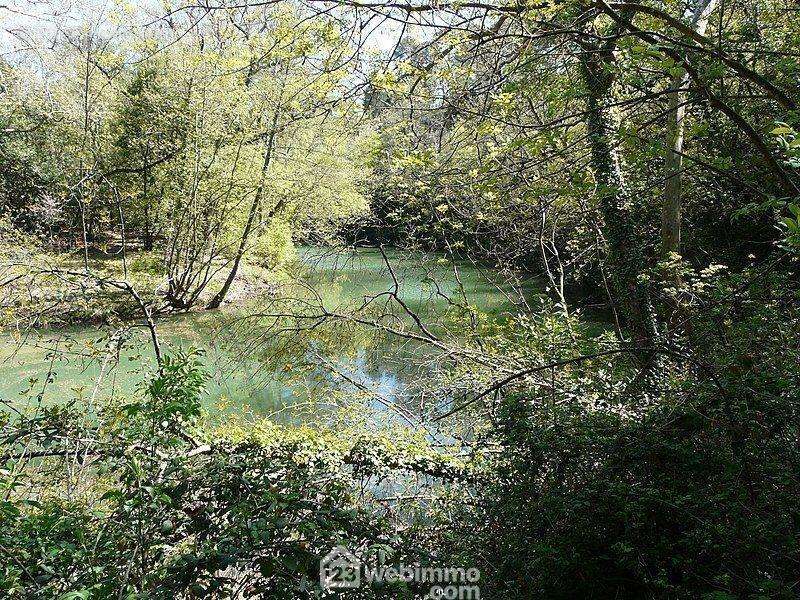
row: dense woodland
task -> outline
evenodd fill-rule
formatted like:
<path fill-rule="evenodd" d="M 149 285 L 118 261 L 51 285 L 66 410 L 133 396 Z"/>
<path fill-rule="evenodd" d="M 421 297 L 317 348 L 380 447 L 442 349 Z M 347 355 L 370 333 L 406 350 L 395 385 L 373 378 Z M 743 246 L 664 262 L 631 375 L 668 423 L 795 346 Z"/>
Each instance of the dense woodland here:
<path fill-rule="evenodd" d="M 0 302 L 5 362 L 26 344 L 81 329 L 97 336 L 92 344 L 63 343 L 47 350 L 47 366 L 18 370 L 24 393 L 0 396 L 0 595 L 4 598 L 426 598 L 432 586 L 417 582 L 374 584 L 347 591 L 326 590 L 319 579 L 320 557 L 342 544 L 367 564 L 413 564 L 480 569 L 479 597 L 489 599 L 796 599 L 800 592 L 800 11 L 792 0 L 464 0 L 318 0 L 114 2 L 17 1 L 0 4 Z M 286 422 L 245 411 L 216 416 L 206 401 L 210 377 L 203 349 L 178 347 L 161 333 L 170 323 L 194 314 L 216 325 L 235 358 L 255 360 L 290 381 L 317 381 L 315 403 L 335 402 L 339 410 L 312 422 Z M 332 305 L 300 256 L 308 247 L 324 253 L 368 247 L 379 253 L 384 289 Z M 388 340 L 402 349 L 391 363 L 410 376 L 402 399 L 382 397 L 330 356 L 356 356 Z M 59 362 L 80 355 L 99 364 L 94 388 L 55 392 Z M 132 339 L 141 340 L 133 389 L 100 394 Z M 506 308 L 488 311 L 462 283 L 467 266 L 504 291 Z M 409 299 L 409 260 L 445 308 L 434 315 Z M 443 269 L 455 285 L 446 289 L 435 277 Z"/>

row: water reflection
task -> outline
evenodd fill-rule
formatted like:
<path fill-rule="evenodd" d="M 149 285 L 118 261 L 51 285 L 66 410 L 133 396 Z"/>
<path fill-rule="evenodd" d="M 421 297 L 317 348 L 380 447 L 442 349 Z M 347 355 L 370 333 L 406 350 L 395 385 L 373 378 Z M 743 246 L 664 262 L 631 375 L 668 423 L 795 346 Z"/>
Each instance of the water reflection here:
<path fill-rule="evenodd" d="M 360 399 L 366 412 L 384 413 L 383 419 L 401 421 L 416 418 L 424 407 L 416 392 L 435 369 L 434 350 L 414 339 L 404 339 L 379 330 L 339 319 L 314 320 L 320 308 L 340 315 L 356 312 L 390 329 L 416 329 L 407 314 L 387 292 L 398 282 L 397 297 L 444 341 L 464 334 L 464 324 L 449 318 L 471 305 L 493 315 L 514 311 L 517 299 L 513 288 L 479 266 L 463 263 L 454 265 L 440 256 L 387 252 L 385 257 L 377 249 L 339 250 L 306 248 L 299 250 L 297 263 L 276 284 L 273 298 L 215 312 L 183 315 L 160 320 L 159 331 L 164 347 L 171 349 L 195 347 L 205 350 L 204 361 L 211 373 L 206 406 L 217 414 L 246 410 L 281 421 L 294 422 L 326 419 L 339 408 L 344 397 Z M 0 397 L 28 402 L 42 391 L 42 402 L 53 403 L 77 396 L 83 402 L 114 394 L 132 394 L 154 362 L 145 332 L 130 328 L 123 332 L 90 328 L 72 328 L 21 341 L 5 336 L 0 369 Z M 522 288 L 529 296 L 537 291 L 535 282 L 529 282 Z M 289 319 L 289 314 L 304 314 L 304 319 Z"/>

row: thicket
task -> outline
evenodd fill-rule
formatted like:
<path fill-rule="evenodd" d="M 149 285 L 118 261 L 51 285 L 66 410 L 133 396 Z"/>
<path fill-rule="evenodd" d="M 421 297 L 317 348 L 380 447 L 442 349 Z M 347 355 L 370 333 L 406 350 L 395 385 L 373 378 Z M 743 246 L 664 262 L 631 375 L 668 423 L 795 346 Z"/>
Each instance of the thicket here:
<path fill-rule="evenodd" d="M 54 406 L 35 397 L 25 406 L 4 398 L 0 434 L 0 591 L 16 598 L 331 597 L 318 582 L 318 559 L 341 543 L 368 561 L 480 568 L 483 598 L 795 598 L 800 587 L 798 412 L 800 219 L 799 22 L 783 2 L 608 3 L 597 2 L 330 5 L 182 6 L 153 29 L 89 21 L 80 32 L 61 30 L 35 70 L 23 60 L 0 62 L 0 194 L 3 223 L 3 323 L 23 333 L 43 324 L 52 300 L 68 305 L 114 292 L 150 331 L 157 360 L 135 395 L 92 405 L 64 397 Z M 265 340 L 281 339 L 281 369 L 296 370 L 287 358 L 333 347 L 355 352 L 341 337 L 358 332 L 394 336 L 423 353 L 402 356 L 417 372 L 418 430 L 371 430 L 360 421 L 326 428 L 277 426 L 268 422 L 212 423 L 201 407 L 206 376 L 196 356 L 158 346 L 157 320 L 165 312 L 218 308 L 249 263 L 273 268 L 295 242 L 331 243 L 343 239 L 439 252 L 445 265 L 468 259 L 515 279 L 535 272 L 544 282 L 546 294 L 519 298 L 508 315 L 483 314 L 462 291 L 438 293 L 450 307 L 440 323 L 427 323 L 403 297 L 404 283 L 383 251 L 390 288 L 350 306 L 327 307 L 309 284 L 289 300 L 269 291 L 241 324 Z M 402 24 L 389 50 L 369 48 L 362 35 L 376 15 Z M 363 587 L 353 597 L 419 598 L 426 590 L 405 586 Z M 588 304 L 602 305 L 602 322 L 589 322 Z M 106 250 L 119 260 L 97 264 L 97 255 Z"/>

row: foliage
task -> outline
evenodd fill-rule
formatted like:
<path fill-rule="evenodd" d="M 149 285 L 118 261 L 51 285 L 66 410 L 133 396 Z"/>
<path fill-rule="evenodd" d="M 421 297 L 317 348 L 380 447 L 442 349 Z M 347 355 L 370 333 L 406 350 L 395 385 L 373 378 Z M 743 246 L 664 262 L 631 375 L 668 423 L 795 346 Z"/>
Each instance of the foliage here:
<path fill-rule="evenodd" d="M 790 598 L 797 583 L 798 523 L 795 498 L 799 494 L 797 440 L 800 417 L 796 405 L 798 346 L 797 291 L 781 276 L 756 285 L 747 275 L 719 277 L 705 294 L 704 318 L 697 318 L 685 355 L 677 352 L 655 375 L 650 393 L 630 396 L 631 386 L 623 380 L 610 387 L 600 386 L 602 369 L 594 362 L 563 379 L 554 398 L 528 391 L 506 397 L 496 411 L 498 426 L 487 434 L 505 449 L 494 466 L 495 478 L 482 490 L 478 507 L 457 513 L 454 530 L 445 537 L 485 571 L 492 597 L 515 597 L 523 589 L 546 598 Z M 587 378 L 599 394 L 588 406 Z"/>
<path fill-rule="evenodd" d="M 4 399 L 0 431 L 0 592 L 12 598 L 330 597 L 318 582 L 317 562 L 333 545 L 344 544 L 365 559 L 479 567 L 484 598 L 788 598 L 797 596 L 800 529 L 798 431 L 800 189 L 799 22 L 784 1 L 407 3 L 155 3 L 142 8 L 122 2 L 97 15 L 93 3 L 76 3 L 34 35 L 29 24 L 3 28 L 18 43 L 0 59 L 0 276 L 2 323 L 15 345 L 36 327 L 86 322 L 125 323 L 109 342 L 109 363 L 134 325 L 147 326 L 157 362 L 132 397 L 86 403 L 81 395 L 50 405 L 31 377 L 29 405 Z M 324 426 L 278 425 L 266 419 L 204 419 L 206 378 L 199 352 L 174 352 L 158 340 L 159 319 L 167 312 L 212 309 L 246 295 L 258 296 L 246 319 L 218 319 L 230 354 L 256 363 L 272 377 L 317 388 L 313 396 L 341 409 Z M 296 243 L 330 245 L 340 240 L 412 249 L 420 284 L 380 246 L 382 289 L 355 289 L 342 279 L 318 280 L 294 261 Z M 329 357 L 356 360 L 389 338 L 397 340 L 399 369 L 412 374 L 406 397 L 385 398 Z M 509 298 L 502 311 L 482 310 L 466 292 L 458 270 L 465 260 Z M 426 590 L 406 584 L 353 591 L 353 598 L 421 597 Z M 420 250 L 451 270 L 455 290 L 444 290 Z M 432 324 L 423 309 L 426 292 L 448 305 Z M 394 414 L 375 427 L 369 402 L 379 402 Z M 533 274 L 544 283 L 534 294 L 522 282 Z"/>
<path fill-rule="evenodd" d="M 377 507 L 371 510 L 358 483 L 415 465 L 421 470 L 460 478 L 464 467 L 450 467 L 433 453 L 376 440 L 345 441 L 345 436 L 298 430 L 284 432 L 273 426 L 217 432 L 211 444 L 191 445 L 192 435 L 203 435 L 197 428 L 198 403 L 205 378 L 194 354 L 169 356 L 136 400 L 102 408 L 95 421 L 87 421 L 78 407 L 54 409 L 2 424 L 3 486 L 7 498 L 2 505 L 0 588 L 7 597 L 65 598 L 68 593 L 90 597 L 216 597 L 242 590 L 245 597 L 319 598 L 318 559 L 339 543 L 361 553 L 376 545 L 387 550 L 403 546 Z M 52 478 L 38 482 L 35 494 L 22 483 L 35 471 L 52 473 Z M 75 459 L 78 473 L 66 468 Z M 374 597 L 366 589 L 360 597 Z"/>

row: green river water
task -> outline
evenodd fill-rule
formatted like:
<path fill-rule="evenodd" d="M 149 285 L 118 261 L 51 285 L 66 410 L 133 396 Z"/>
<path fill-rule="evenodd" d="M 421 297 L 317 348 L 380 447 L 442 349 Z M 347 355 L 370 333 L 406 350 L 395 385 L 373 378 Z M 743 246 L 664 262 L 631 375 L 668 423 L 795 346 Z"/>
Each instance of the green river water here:
<path fill-rule="evenodd" d="M 300 336 L 276 332 L 267 325 L 273 321 L 261 317 L 241 318 L 256 311 L 269 312 L 276 308 L 261 300 L 218 311 L 192 313 L 159 320 L 157 329 L 166 353 L 191 347 L 202 349 L 210 377 L 205 404 L 211 412 L 248 410 L 279 420 L 302 421 L 312 419 L 339 390 L 360 388 L 392 402 L 402 402 L 410 385 L 425 377 L 425 371 L 416 366 L 425 350 L 420 344 L 356 328 L 331 333 L 322 326 Z M 0 397 L 19 406 L 56 403 L 76 398 L 85 403 L 114 394 L 133 394 L 155 361 L 146 330 L 137 327 L 115 337 L 109 328 L 76 327 L 58 331 L 43 331 L 20 340 L 5 334 L 0 352 Z M 472 264 L 454 264 L 437 255 L 406 254 L 391 250 L 387 255 L 400 285 L 400 297 L 445 339 L 459 335 L 458 328 L 443 327 L 449 305 L 445 295 L 499 317 L 515 311 L 519 296 L 496 275 Z M 393 280 L 382 255 L 375 249 L 340 250 L 301 248 L 292 271 L 296 277 L 279 284 L 278 293 L 296 297 L 299 288 L 314 288 L 328 310 L 346 312 L 369 296 L 391 289 Z M 531 299 L 540 289 L 534 280 L 522 283 L 523 295 Z M 335 378 L 324 365 L 332 366 L 340 376 Z"/>

